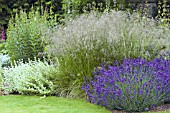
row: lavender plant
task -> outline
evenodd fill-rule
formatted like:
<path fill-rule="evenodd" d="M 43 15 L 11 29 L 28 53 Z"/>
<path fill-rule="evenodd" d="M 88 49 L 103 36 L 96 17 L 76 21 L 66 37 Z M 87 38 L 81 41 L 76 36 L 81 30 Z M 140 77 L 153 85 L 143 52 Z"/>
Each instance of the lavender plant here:
<path fill-rule="evenodd" d="M 132 112 L 137 112 L 146 111 L 153 107 L 163 103 L 166 101 L 169 101 L 170 93 L 170 58 L 169 60 L 165 60 L 161 58 L 158 58 L 154 60 L 148 62 L 143 59 L 140 58 L 136 59 L 124 59 L 124 62 L 121 64 L 119 66 L 117 61 L 114 66 L 110 66 L 106 67 L 107 66 L 103 65 L 94 72 L 95 78 L 94 76 L 94 80 L 88 80 L 86 77 L 86 81 L 83 86 L 83 89 L 86 93 L 88 97 L 88 101 L 98 105 L 104 106 L 110 109 L 115 109 L 124 110 Z"/>

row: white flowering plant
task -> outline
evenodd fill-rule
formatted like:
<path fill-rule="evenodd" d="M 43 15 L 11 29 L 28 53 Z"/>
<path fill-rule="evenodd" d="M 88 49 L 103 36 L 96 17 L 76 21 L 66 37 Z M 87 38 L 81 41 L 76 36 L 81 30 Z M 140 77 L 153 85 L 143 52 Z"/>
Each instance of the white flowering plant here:
<path fill-rule="evenodd" d="M 49 64 L 49 63 L 45 61 L 43 62 L 39 60 L 35 61 L 28 60 L 30 61 L 27 63 L 23 63 L 22 61 L 18 62 L 14 62 L 16 63 L 11 67 L 7 67 L 3 69 L 2 85 L 2 89 L 6 92 L 10 94 L 11 93 L 16 93 L 28 95 L 53 95 L 55 92 L 55 88 L 54 81 L 58 72 L 57 68 L 52 64 Z"/>

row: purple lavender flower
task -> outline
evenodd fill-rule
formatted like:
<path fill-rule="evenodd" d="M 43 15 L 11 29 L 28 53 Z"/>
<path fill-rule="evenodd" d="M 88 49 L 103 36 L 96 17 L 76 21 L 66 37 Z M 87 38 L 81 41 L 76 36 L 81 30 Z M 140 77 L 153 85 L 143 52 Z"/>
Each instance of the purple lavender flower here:
<path fill-rule="evenodd" d="M 94 72 L 95 75 L 94 80 L 90 80 L 90 82 L 85 82 L 85 87 L 83 89 L 89 97 L 92 100 L 89 102 L 96 103 L 99 105 L 104 106 L 111 109 L 121 109 L 129 111 L 146 111 L 150 109 L 151 105 L 156 105 L 163 102 L 170 101 L 170 97 L 169 99 L 170 93 L 170 59 L 166 60 L 162 58 L 158 58 L 148 62 L 146 60 L 142 59 L 140 57 L 136 59 L 128 59 L 126 58 L 122 64 L 118 65 L 118 63 L 115 64 L 117 65 L 107 67 L 103 65 L 102 67 Z M 133 106 L 129 108 L 128 106 Z"/>
<path fill-rule="evenodd" d="M 149 111 L 149 108 L 145 108 L 145 111 Z"/>
<path fill-rule="evenodd" d="M 129 92 L 129 90 L 130 89 L 126 88 L 126 92 Z"/>
<path fill-rule="evenodd" d="M 140 96 L 141 95 L 143 95 L 143 90 L 141 88 L 139 91 Z"/>
<path fill-rule="evenodd" d="M 134 95 L 138 94 L 136 92 L 136 88 L 134 91 Z"/>

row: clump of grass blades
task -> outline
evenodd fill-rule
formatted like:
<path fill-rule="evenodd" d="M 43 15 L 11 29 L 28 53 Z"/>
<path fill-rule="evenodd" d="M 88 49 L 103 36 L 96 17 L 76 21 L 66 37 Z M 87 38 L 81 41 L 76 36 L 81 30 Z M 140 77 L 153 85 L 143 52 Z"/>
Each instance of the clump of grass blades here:
<path fill-rule="evenodd" d="M 60 63 L 61 77 L 61 81 L 65 81 L 60 84 L 61 89 L 67 89 L 67 96 L 75 96 L 81 94 L 81 86 L 83 82 L 83 76 L 93 77 L 92 71 L 99 65 L 103 62 L 109 64 L 117 60 L 121 61 L 125 58 L 136 58 L 139 56 L 148 60 L 155 58 L 159 52 L 162 47 L 162 42 L 170 37 L 167 29 L 162 27 L 157 26 L 153 20 L 146 18 L 140 18 L 140 16 L 136 14 L 130 15 L 127 13 L 119 11 L 113 11 L 102 13 L 92 12 L 89 14 L 84 14 L 74 20 L 66 22 L 65 26 L 59 26 L 56 30 L 51 38 L 53 44 L 47 49 L 49 53 L 56 57 Z"/>

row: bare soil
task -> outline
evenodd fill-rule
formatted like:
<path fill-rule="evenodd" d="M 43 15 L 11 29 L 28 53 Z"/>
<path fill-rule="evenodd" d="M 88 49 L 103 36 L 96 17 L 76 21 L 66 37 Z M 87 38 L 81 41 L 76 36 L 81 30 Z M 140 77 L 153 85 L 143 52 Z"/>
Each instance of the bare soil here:
<path fill-rule="evenodd" d="M 168 109 L 170 113 L 170 103 L 166 103 L 166 104 L 156 107 L 148 111 L 149 112 L 153 113 L 151 112 L 155 113 L 154 112 L 164 111 L 168 111 Z M 111 113 L 140 113 L 138 112 L 128 112 L 120 110 L 112 110 Z"/>

